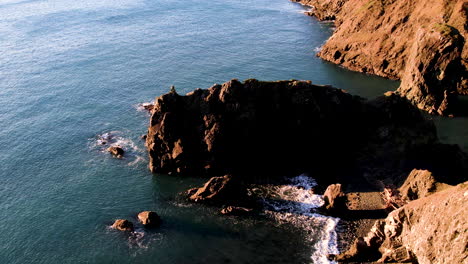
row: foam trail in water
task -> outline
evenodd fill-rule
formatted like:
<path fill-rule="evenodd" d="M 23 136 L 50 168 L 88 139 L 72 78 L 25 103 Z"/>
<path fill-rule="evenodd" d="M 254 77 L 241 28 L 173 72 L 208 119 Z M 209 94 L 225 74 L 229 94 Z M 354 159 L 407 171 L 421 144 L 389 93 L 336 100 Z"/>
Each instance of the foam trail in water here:
<path fill-rule="evenodd" d="M 313 248 L 313 252 L 311 256 L 311 262 L 315 264 L 328 263 L 336 263 L 327 259 L 327 254 L 338 254 L 337 241 L 337 235 L 335 229 L 339 219 L 325 216 L 313 212 L 313 209 L 320 207 L 324 202 L 322 196 L 313 194 L 313 187 L 317 185 L 315 180 L 305 175 L 300 175 L 290 180 L 290 185 L 269 186 L 264 190 L 259 190 L 263 195 L 266 210 L 266 214 L 274 218 L 280 223 L 288 223 L 300 228 L 306 232 L 306 238 L 311 244 Z"/>

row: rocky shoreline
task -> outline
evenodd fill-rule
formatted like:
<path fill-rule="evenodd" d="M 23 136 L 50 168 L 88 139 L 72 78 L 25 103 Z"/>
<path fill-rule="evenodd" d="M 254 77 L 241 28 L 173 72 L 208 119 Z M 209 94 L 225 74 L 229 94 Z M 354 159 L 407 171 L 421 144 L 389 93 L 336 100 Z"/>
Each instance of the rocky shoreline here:
<path fill-rule="evenodd" d="M 458 95 L 468 95 L 468 50 L 466 38 L 468 37 L 468 4 L 467 0 L 409 1 L 399 0 L 395 1 L 327 0 L 297 0 L 295 1 L 313 8 L 308 14 L 316 17 L 320 20 L 335 20 L 336 29 L 333 35 L 324 45 L 318 55 L 325 60 L 335 63 L 352 70 L 380 76 L 388 78 L 401 80 L 401 84 L 397 91 L 399 95 L 406 98 L 420 109 L 435 114 L 448 116 L 457 115 L 466 115 L 468 106 L 461 104 L 458 99 Z"/>
<path fill-rule="evenodd" d="M 369 101 L 332 87 L 315 85 L 308 81 L 289 81 L 263 82 L 251 79 L 243 82 L 232 80 L 221 85 L 215 85 L 206 90 L 198 89 L 186 95 L 179 95 L 175 90 L 156 98 L 152 111 L 146 141 L 150 159 L 149 168 L 155 173 L 213 176 L 203 187 L 190 190 L 185 194 L 189 200 L 217 205 L 225 204 L 227 213 L 250 214 L 255 207 L 255 202 L 245 195 L 245 185 L 265 181 L 274 182 L 276 177 L 293 176 L 303 172 L 313 176 L 323 189 L 330 184 L 341 183 L 344 189 L 334 187 L 328 192 L 329 206 L 324 207 L 324 213 L 339 216 L 351 226 L 356 226 L 359 236 L 366 234 L 376 219 L 384 219 L 390 211 L 406 210 L 408 201 L 467 180 L 468 170 L 467 156 L 455 145 L 440 144 L 432 122 L 427 120 L 422 113 L 407 100 L 393 93 L 388 93 L 376 99 Z M 363 238 L 359 238 L 349 251 L 334 257 L 341 261 L 370 260 L 412 261 L 427 258 L 426 254 L 415 249 L 415 244 L 403 245 L 385 242 L 364 246 Z M 444 247 L 451 243 L 463 243 L 467 238 L 466 233 L 461 232 L 461 242 L 450 238 L 437 246 Z M 413 168 L 430 170 L 430 178 L 426 173 L 412 172 Z M 416 212 L 422 212 L 421 220 L 425 218 L 426 211 L 415 208 Z M 442 263 L 436 255 L 430 261 Z M 407 237 L 406 232 L 400 232 L 396 236 Z M 379 236 L 380 241 L 386 241 L 387 236 Z M 404 255 L 400 254 L 403 249 L 410 253 Z M 345 196 L 341 201 L 330 201 Z M 466 223 L 460 223 L 461 228 L 466 228 Z M 378 221 L 384 229 L 386 224 Z M 407 195 L 400 199 L 400 193 Z"/>

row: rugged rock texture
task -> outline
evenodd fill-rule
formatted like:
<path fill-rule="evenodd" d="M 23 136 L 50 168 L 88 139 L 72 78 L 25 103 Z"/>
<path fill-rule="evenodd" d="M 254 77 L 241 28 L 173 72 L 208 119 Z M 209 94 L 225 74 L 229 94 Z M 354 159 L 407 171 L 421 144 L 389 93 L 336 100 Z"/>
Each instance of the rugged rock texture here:
<path fill-rule="evenodd" d="M 399 189 L 401 197 L 405 200 L 408 201 L 414 200 L 425 197 L 435 192 L 448 187 L 448 185 L 441 183 L 437 182 L 431 172 L 427 170 L 422 170 L 414 169 L 409 175 L 403 184 Z"/>
<path fill-rule="evenodd" d="M 341 184 L 333 184 L 328 186 L 323 196 L 325 202 L 322 208 L 328 211 L 337 211 L 346 209 L 346 196 L 342 189 L 342 188 Z"/>
<path fill-rule="evenodd" d="M 384 221 L 377 221 L 369 234 L 363 239 L 359 239 L 351 250 L 338 256 L 337 260 L 346 261 L 361 261 L 380 252 L 380 262 L 408 262 L 424 264 L 443 263 L 466 263 L 468 259 L 467 245 L 468 241 L 468 223 L 466 222 L 467 212 L 466 204 L 468 200 L 468 182 L 447 189 L 424 198 L 413 201 L 390 213 Z"/>
<path fill-rule="evenodd" d="M 336 19 L 337 30 L 322 48 L 318 55 L 324 59 L 353 70 L 395 79 L 402 79 L 402 84 L 399 93 L 409 99 L 419 108 L 435 114 L 450 114 L 457 110 L 456 94 L 468 94 L 468 79 L 467 75 L 468 51 L 466 39 L 468 35 L 468 2 L 464 0 L 438 0 L 434 1 L 418 0 L 413 1 L 397 0 L 301 0 L 297 1 L 314 7 L 310 14 L 322 20 Z"/>
<path fill-rule="evenodd" d="M 334 88 L 314 85 L 305 81 L 290 81 L 262 82 L 255 80 L 248 80 L 243 83 L 233 80 L 222 85 L 216 85 L 206 90 L 198 89 L 184 96 L 171 92 L 157 98 L 151 118 L 146 144 L 149 151 L 151 171 L 159 173 L 201 174 L 216 175 L 233 174 L 260 177 L 266 174 L 296 174 L 308 171 L 315 172 L 325 172 L 330 183 L 338 181 L 332 175 L 350 175 L 374 168 L 387 168 L 397 174 L 408 168 L 414 168 L 413 163 L 417 161 L 420 168 L 430 165 L 420 158 L 421 148 L 430 149 L 438 141 L 433 123 L 426 120 L 417 109 L 405 100 L 391 93 L 369 102 Z M 434 153 L 430 158 L 439 159 L 438 154 Z M 335 162 L 339 162 L 341 166 L 336 166 Z M 370 170 L 371 175 L 377 174 Z"/>
<path fill-rule="evenodd" d="M 118 219 L 113 223 L 112 228 L 122 231 L 128 231 L 130 232 L 134 230 L 134 228 L 133 223 L 127 220 L 123 219 Z"/>
<path fill-rule="evenodd" d="M 161 221 L 159 216 L 156 212 L 152 211 L 143 211 L 138 214 L 138 220 L 146 227 L 155 227 L 159 226 Z"/>
<path fill-rule="evenodd" d="M 226 175 L 221 177 L 212 177 L 209 181 L 205 183 L 203 187 L 191 189 L 187 192 L 189 199 L 194 202 L 202 202 L 215 204 L 219 204 L 231 201 L 237 201 L 245 199 L 246 195 L 245 188 L 242 188 L 242 186 L 237 179 L 235 179 L 230 175 Z"/>

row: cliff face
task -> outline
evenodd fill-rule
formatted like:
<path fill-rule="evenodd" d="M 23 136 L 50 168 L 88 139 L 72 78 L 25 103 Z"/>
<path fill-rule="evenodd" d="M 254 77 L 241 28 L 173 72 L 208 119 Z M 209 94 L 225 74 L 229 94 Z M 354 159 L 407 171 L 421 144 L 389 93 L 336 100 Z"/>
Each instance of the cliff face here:
<path fill-rule="evenodd" d="M 402 84 L 398 91 L 403 96 L 407 98 L 421 109 L 437 114 L 451 114 L 450 105 L 455 105 L 456 94 L 468 94 L 467 68 L 468 62 L 468 51 L 466 39 L 468 35 L 468 0 L 440 0 L 434 1 L 418 0 L 412 1 L 396 0 L 301 0 L 298 2 L 315 7 L 310 13 L 320 19 L 335 19 L 337 27 L 333 35 L 322 48 L 318 55 L 324 59 L 353 70 L 395 79 L 402 79 Z"/>
<path fill-rule="evenodd" d="M 468 182 L 411 202 L 400 208 L 390 213 L 384 221 L 378 221 L 364 240 L 367 244 L 378 248 L 382 256 L 380 260 L 387 262 L 414 262 L 422 264 L 445 263 L 466 263 L 468 259 L 468 252 L 466 248 L 468 241 L 468 225 L 466 221 L 467 211 L 466 204 L 468 200 Z"/>
<path fill-rule="evenodd" d="M 415 107 L 399 96 L 388 94 L 372 101 L 367 101 L 334 88 L 314 85 L 306 81 L 290 81 L 262 82 L 255 80 L 248 80 L 243 83 L 233 80 L 222 85 L 216 85 L 206 90 L 198 89 L 184 96 L 171 92 L 156 98 L 148 131 L 146 145 L 149 151 L 151 171 L 159 173 L 201 174 L 215 176 L 229 173 L 258 175 L 273 174 L 293 175 L 307 171 L 327 176 L 331 182 L 334 175 L 362 175 L 365 171 L 375 176 L 379 174 L 389 178 L 417 165 L 421 168 L 429 168 L 440 161 L 447 164 L 458 159 L 458 147 L 437 144 L 437 136 L 433 123 L 425 119 Z M 448 179 L 459 172 L 461 165 L 455 163 L 450 169 L 437 172 Z"/>

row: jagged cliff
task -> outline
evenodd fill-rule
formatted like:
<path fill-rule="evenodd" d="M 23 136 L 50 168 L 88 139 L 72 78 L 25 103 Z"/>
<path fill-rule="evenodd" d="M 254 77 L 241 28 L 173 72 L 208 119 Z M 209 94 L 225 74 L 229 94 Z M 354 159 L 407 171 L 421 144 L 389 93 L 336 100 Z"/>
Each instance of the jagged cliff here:
<path fill-rule="evenodd" d="M 309 81 L 289 81 L 263 82 L 251 79 L 244 82 L 233 80 L 221 85 L 215 85 L 206 90 L 198 89 L 186 95 L 179 95 L 174 91 L 156 98 L 146 140 L 150 158 L 149 168 L 156 173 L 200 174 L 217 176 L 227 174 L 275 174 L 292 175 L 306 171 L 314 171 L 319 175 L 324 174 L 331 182 L 334 175 L 360 175 L 367 173 L 374 176 L 393 177 L 417 165 L 422 168 L 443 167 L 443 171 L 438 172 L 452 182 L 459 182 L 457 175 L 463 165 L 455 162 L 460 151 L 458 147 L 438 144 L 437 137 L 434 124 L 423 117 L 419 111 L 406 100 L 391 93 L 371 101 L 345 93 L 341 90 L 330 87 L 314 85 Z M 450 168 L 445 168 L 439 163 L 450 164 Z"/>
<path fill-rule="evenodd" d="M 434 1 L 418 0 L 411 1 L 401 0 L 297 0 L 303 4 L 314 7 L 310 13 L 321 20 L 334 19 L 337 27 L 333 35 L 326 43 L 318 54 L 321 58 L 343 66 L 352 70 L 373 74 L 403 81 L 397 92 L 408 99 L 419 108 L 434 114 L 446 115 L 462 111 L 457 103 L 457 94 L 468 94 L 468 78 L 467 74 L 468 56 L 468 44 L 465 40 L 468 36 L 468 0 L 438 0 Z"/>

